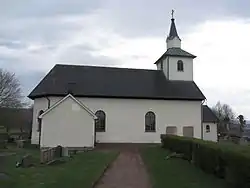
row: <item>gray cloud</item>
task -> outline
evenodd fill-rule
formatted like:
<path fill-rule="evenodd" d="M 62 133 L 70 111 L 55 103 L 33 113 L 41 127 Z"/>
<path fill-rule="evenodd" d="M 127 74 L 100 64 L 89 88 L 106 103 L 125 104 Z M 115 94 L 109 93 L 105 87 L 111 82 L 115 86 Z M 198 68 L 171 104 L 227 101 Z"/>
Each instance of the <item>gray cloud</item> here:
<path fill-rule="evenodd" d="M 115 29 L 114 31 L 127 37 L 158 36 L 167 35 L 170 19 L 170 11 L 173 7 L 176 11 L 175 17 L 176 17 L 180 33 L 184 32 L 195 24 L 205 20 L 231 16 L 250 17 L 250 13 L 246 7 L 250 7 L 250 2 L 246 0 L 240 2 L 235 0 L 209 1 L 196 1 L 195 3 L 191 0 L 182 0 L 178 1 L 172 0 L 167 1 L 163 0 L 154 1 L 146 0 L 129 1 L 117 0 L 111 0 L 105 1 L 101 0 L 89 1 L 75 0 L 71 1 L 65 0 L 57 0 L 51 1 L 47 0 L 41 1 L 35 0 L 29 0 L 22 2 L 12 0 L 8 1 L 4 1 L 0 7 L 0 17 L 1 23 L 6 26 L 0 28 L 0 39 L 17 40 L 21 38 L 23 40 L 38 40 L 49 43 L 54 41 L 61 40 L 68 34 L 72 32 L 80 29 L 79 25 L 70 22 L 64 23 L 59 20 L 63 17 L 94 14 L 98 15 L 98 19 L 100 27 L 104 26 Z"/>
<path fill-rule="evenodd" d="M 1 3 L 0 10 L 1 17 L 2 19 L 11 18 L 37 18 L 52 17 L 60 15 L 79 14 L 86 14 L 92 11 L 93 10 L 98 9 L 106 1 L 96 0 L 92 1 L 72 0 L 71 1 L 65 0 L 52 0 L 54 1 L 46 0 L 42 1 L 36 0 L 30 0 L 22 1 L 10 0 L 6 1 L 2 0 L 0 2 Z"/>
<path fill-rule="evenodd" d="M 118 0 L 116 1 L 110 0 L 109 3 L 106 3 L 106 8 L 103 14 L 103 18 L 110 21 L 110 27 L 114 27 L 116 31 L 130 37 L 151 36 L 159 35 L 157 36 L 167 35 L 170 19 L 170 13 L 171 9 L 176 9 L 175 17 L 179 27 L 179 32 L 185 32 L 185 30 L 190 29 L 194 25 L 205 20 L 210 19 L 226 18 L 230 16 L 245 17 L 250 17 L 250 13 L 246 7 L 250 7 L 250 2 L 246 0 L 240 2 L 236 0 L 208 1 L 179 0 L 180 1 L 172 0 L 167 1 L 161 0 L 157 1 L 143 0 L 131 1 L 133 0 L 127 1 Z"/>
<path fill-rule="evenodd" d="M 7 40 L 5 39 L 0 39 L 0 46 L 3 47 L 15 49 L 25 48 L 26 46 L 27 45 L 18 41 Z"/>
<path fill-rule="evenodd" d="M 67 48 L 67 52 L 62 54 L 58 59 L 58 63 L 62 63 L 69 64 L 72 62 L 75 64 L 94 65 L 108 66 L 112 66 L 119 65 L 120 62 L 117 60 L 113 58 L 108 57 L 103 55 L 94 55 L 90 52 L 93 52 L 92 48 L 88 46 L 74 46 L 70 48 Z"/>
<path fill-rule="evenodd" d="M 139 38 L 154 37 L 159 37 L 164 39 L 168 33 L 169 27 L 171 8 L 176 10 L 175 16 L 180 36 L 193 28 L 196 24 L 213 19 L 227 19 L 230 17 L 250 17 L 250 1 L 246 0 L 239 1 L 235 0 L 207 1 L 179 0 L 160 0 L 156 1 L 146 0 L 95 0 L 91 1 L 75 0 L 67 1 L 69 0 L 28 0 L 24 1 L 8 0 L 9 1 L 0 0 L 0 19 L 1 23 L 0 32 L 0 67 L 16 72 L 22 84 L 25 96 L 31 91 L 31 90 L 54 64 L 58 63 L 102 65 L 109 66 L 118 66 L 122 64 L 126 61 L 134 60 L 147 59 L 147 56 L 131 54 L 124 54 L 123 60 L 106 56 L 101 53 L 103 49 L 107 49 L 114 46 L 116 42 L 120 44 L 124 41 L 115 41 L 121 38 L 131 40 Z M 210 99 L 217 98 L 211 94 L 210 90 L 205 89 Z M 241 101 L 236 101 L 231 103 L 237 105 Z"/>
<path fill-rule="evenodd" d="M 236 115 L 243 114 L 244 114 L 245 118 L 250 118 L 250 109 L 248 101 L 250 101 L 250 90 L 248 89 L 246 89 L 240 90 L 236 92 L 232 90 L 227 90 L 222 88 L 214 87 L 207 87 L 201 90 L 204 92 L 207 98 L 207 101 L 209 106 L 213 106 L 219 101 L 223 103 L 229 104 L 232 108 Z"/>
<path fill-rule="evenodd" d="M 40 82 L 44 76 L 45 76 L 46 72 L 38 71 L 37 72 L 33 72 L 29 73 L 27 72 L 22 74 L 22 73 L 17 74 L 17 78 L 19 79 L 22 84 L 23 95 L 26 96 L 27 96 L 36 85 L 36 84 Z"/>

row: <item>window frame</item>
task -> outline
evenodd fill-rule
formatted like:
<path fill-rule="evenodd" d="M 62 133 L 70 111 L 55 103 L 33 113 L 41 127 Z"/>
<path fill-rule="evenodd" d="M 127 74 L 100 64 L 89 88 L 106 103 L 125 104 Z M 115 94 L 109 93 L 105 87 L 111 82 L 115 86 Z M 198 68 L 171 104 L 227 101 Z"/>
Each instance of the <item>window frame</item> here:
<path fill-rule="evenodd" d="M 206 125 L 205 130 L 206 128 L 206 133 L 212 132 L 211 131 L 210 125 Z"/>
<path fill-rule="evenodd" d="M 95 114 L 97 117 L 97 119 L 95 121 L 95 132 L 106 132 L 106 113 L 102 110 L 98 110 L 98 112 L 97 110 Z M 100 113 L 99 115 L 100 112 L 103 116 L 104 117 L 100 117 Z M 101 122 L 98 122 L 99 121 Z"/>
<path fill-rule="evenodd" d="M 177 63 L 177 71 L 180 72 L 184 72 L 184 64 L 182 60 L 178 60 Z"/>
<path fill-rule="evenodd" d="M 156 116 L 154 112 L 150 111 L 149 111 L 145 114 L 144 118 L 145 122 L 143 123 L 145 123 L 144 128 L 145 132 L 156 132 Z"/>

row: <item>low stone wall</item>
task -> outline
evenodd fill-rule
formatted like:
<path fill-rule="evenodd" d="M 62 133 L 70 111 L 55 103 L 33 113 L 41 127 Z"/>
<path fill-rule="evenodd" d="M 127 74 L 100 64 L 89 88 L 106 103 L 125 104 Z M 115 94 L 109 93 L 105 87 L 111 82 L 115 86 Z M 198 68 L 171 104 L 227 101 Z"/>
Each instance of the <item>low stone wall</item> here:
<path fill-rule="evenodd" d="M 54 147 L 55 148 L 43 149 L 41 151 L 40 162 L 43 164 L 48 163 L 54 160 L 55 160 L 56 156 L 56 148 Z"/>

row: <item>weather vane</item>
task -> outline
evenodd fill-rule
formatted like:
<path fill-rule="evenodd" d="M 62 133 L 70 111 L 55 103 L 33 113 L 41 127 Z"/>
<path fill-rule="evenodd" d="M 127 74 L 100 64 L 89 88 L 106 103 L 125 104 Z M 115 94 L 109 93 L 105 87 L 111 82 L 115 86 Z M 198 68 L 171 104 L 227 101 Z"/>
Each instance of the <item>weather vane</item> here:
<path fill-rule="evenodd" d="M 174 18 L 174 12 L 173 8 L 171 12 L 172 18 L 173 20 Z"/>

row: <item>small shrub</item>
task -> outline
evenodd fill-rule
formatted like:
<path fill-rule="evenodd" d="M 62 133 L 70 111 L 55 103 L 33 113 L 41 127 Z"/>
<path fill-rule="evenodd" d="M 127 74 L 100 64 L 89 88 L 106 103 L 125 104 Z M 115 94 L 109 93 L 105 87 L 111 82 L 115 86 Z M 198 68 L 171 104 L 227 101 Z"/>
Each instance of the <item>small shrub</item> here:
<path fill-rule="evenodd" d="M 220 178 L 224 178 L 228 184 L 229 187 L 238 187 L 245 188 L 250 187 L 250 146 L 242 146 L 230 144 L 221 144 L 213 142 L 198 139 L 181 137 L 177 136 L 163 135 L 161 137 L 162 143 L 162 147 L 178 153 L 184 154 L 185 158 L 193 162 L 196 166 L 200 168 L 204 171 L 215 175 Z"/>
<path fill-rule="evenodd" d="M 164 136 L 163 134 L 162 139 L 161 137 L 163 147 L 170 150 L 175 152 L 184 154 L 184 158 L 190 161 L 191 161 L 192 157 L 192 143 L 190 139 L 186 139 L 185 137 L 172 136 Z"/>

